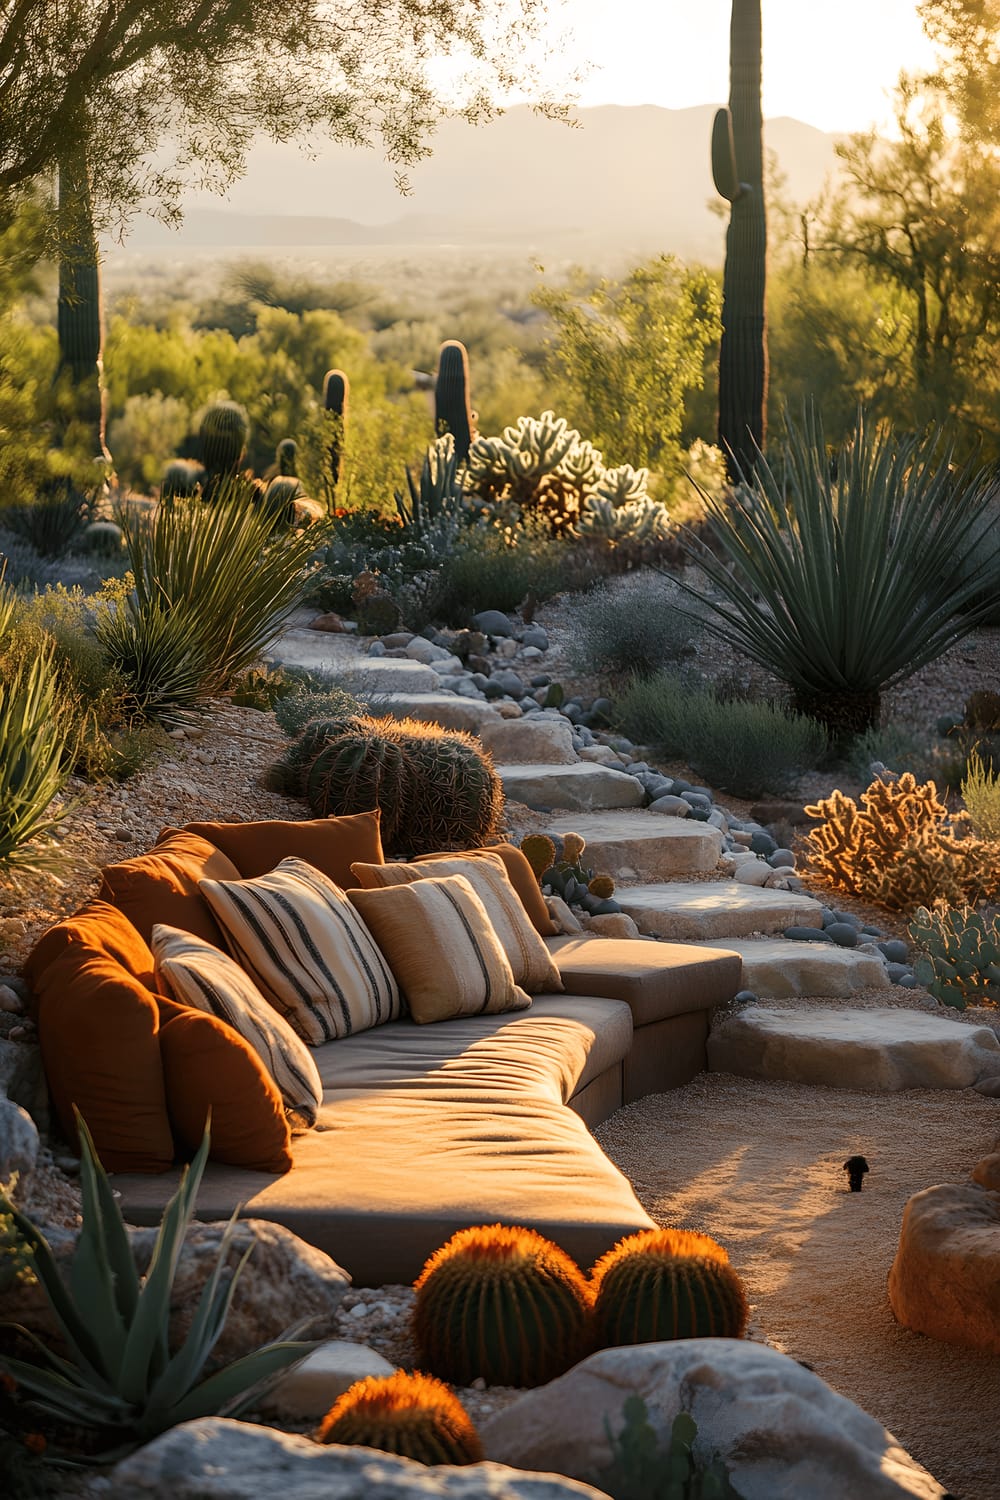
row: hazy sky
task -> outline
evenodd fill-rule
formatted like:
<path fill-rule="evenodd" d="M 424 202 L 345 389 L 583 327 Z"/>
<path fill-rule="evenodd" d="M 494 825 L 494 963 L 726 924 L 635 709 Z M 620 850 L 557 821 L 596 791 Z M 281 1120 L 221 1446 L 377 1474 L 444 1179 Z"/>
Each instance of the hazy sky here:
<path fill-rule="evenodd" d="M 763 108 L 769 117 L 789 115 L 830 131 L 860 130 L 887 117 L 886 91 L 895 83 L 900 67 L 915 69 L 930 61 L 932 52 L 918 22 L 914 0 L 839 0 L 835 6 L 815 0 L 763 0 Z M 708 102 L 724 102 L 728 94 L 728 34 L 731 0 L 569 0 L 556 15 L 574 32 L 573 56 L 602 64 L 583 85 L 580 103 L 654 103 L 675 109 Z"/>

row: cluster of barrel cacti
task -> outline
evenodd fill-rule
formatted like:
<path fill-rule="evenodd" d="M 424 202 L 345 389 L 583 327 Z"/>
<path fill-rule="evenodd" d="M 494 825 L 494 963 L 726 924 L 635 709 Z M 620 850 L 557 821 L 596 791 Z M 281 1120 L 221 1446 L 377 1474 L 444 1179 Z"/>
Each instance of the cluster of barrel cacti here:
<path fill-rule="evenodd" d="M 1000 1003 L 1000 914 L 980 912 L 963 905 L 960 909 L 919 907 L 908 925 L 909 936 L 922 951 L 914 965 L 914 976 L 938 1001 L 962 1011 L 969 1004 Z"/>
<path fill-rule="evenodd" d="M 676 1229 L 655 1229 L 628 1236 L 598 1260 L 587 1277 L 562 1249 L 533 1230 L 498 1224 L 461 1230 L 430 1258 L 417 1281 L 412 1329 L 421 1366 L 450 1381 L 467 1385 L 479 1376 L 488 1384 L 531 1386 L 547 1383 L 596 1348 L 690 1337 L 743 1337 L 749 1317 L 744 1288 L 723 1247 L 706 1235 Z"/>
<path fill-rule="evenodd" d="M 613 899 L 615 884 L 613 877 L 583 866 L 582 857 L 586 847 L 585 840 L 578 834 L 570 832 L 562 836 L 559 850 L 553 839 L 546 835 L 530 834 L 523 838 L 520 847 L 538 880 L 543 893 L 560 897 L 568 903 L 579 907 L 591 915 L 606 915 L 621 911 L 620 905 Z"/>
<path fill-rule="evenodd" d="M 316 816 L 346 815 L 380 808 L 382 842 L 386 853 L 413 856 L 445 850 L 480 848 L 496 836 L 503 805 L 502 786 L 489 756 L 471 735 L 415 720 L 357 714 L 342 719 L 311 722 L 270 773 L 272 786 L 306 798 Z"/>
<path fill-rule="evenodd" d="M 492 510 L 508 509 L 518 517 L 541 517 L 554 534 L 575 534 L 608 541 L 635 540 L 664 534 L 670 520 L 664 507 L 650 498 L 647 491 L 648 471 L 626 465 L 606 469 L 602 453 L 550 410 L 536 418 L 523 416 L 499 436 L 478 438 L 471 446 L 466 466 L 466 486 Z"/>

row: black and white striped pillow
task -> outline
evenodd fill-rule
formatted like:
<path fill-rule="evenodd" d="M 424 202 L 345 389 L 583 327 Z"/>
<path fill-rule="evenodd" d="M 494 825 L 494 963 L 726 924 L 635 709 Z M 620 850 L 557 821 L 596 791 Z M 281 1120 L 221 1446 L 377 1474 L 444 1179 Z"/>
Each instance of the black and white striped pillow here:
<path fill-rule="evenodd" d="M 403 1012 L 399 989 L 389 966 L 364 923 L 339 886 L 303 860 L 288 857 L 268 874 L 242 881 L 204 880 L 198 886 L 227 937 L 234 958 L 303 1040 L 314 1047 L 398 1018 Z"/>
<path fill-rule="evenodd" d="M 232 958 L 201 938 L 165 924 L 153 924 L 151 944 L 157 976 L 171 996 L 181 1004 L 213 1015 L 237 1031 L 258 1055 L 279 1089 L 292 1129 L 306 1129 L 315 1125 L 324 1092 L 316 1063 L 305 1044 Z"/>

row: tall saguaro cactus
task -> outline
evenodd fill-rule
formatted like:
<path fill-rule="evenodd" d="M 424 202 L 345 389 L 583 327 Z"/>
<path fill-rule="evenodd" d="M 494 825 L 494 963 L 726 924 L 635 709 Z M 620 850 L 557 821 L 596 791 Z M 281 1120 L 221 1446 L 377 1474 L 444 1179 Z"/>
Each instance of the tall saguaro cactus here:
<path fill-rule="evenodd" d="M 57 318 L 60 374 L 67 371 L 72 382 L 74 415 L 91 429 L 93 453 L 110 463 L 105 436 L 105 405 L 102 375 L 103 330 L 100 268 L 85 139 L 67 149 L 59 163 L 58 187 L 59 276 Z"/>
<path fill-rule="evenodd" d="M 752 470 L 758 449 L 764 447 L 766 432 L 767 354 L 765 311 L 766 261 L 766 222 L 763 177 L 763 126 L 761 104 L 761 0 L 733 0 L 730 36 L 730 103 L 715 116 L 712 141 L 712 168 L 717 192 L 731 203 L 723 287 L 722 334 L 719 373 L 719 440 L 733 481 Z"/>
<path fill-rule="evenodd" d="M 470 403 L 470 383 L 468 354 L 464 344 L 456 340 L 448 340 L 441 345 L 435 385 L 435 435 L 450 432 L 454 439 L 456 460 L 461 464 L 466 460 L 475 432 L 475 420 Z"/>

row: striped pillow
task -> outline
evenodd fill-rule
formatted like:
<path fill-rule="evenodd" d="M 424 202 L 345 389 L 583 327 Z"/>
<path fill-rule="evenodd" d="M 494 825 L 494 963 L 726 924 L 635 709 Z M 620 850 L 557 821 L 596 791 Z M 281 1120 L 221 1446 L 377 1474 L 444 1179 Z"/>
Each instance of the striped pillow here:
<path fill-rule="evenodd" d="M 305 1130 L 315 1125 L 322 1100 L 322 1084 L 316 1064 L 307 1047 L 234 960 L 209 943 L 183 930 L 157 923 L 151 932 L 156 978 L 164 984 L 166 992 L 181 1004 L 211 1014 L 237 1031 L 255 1051 L 279 1089 L 292 1130 Z"/>
<path fill-rule="evenodd" d="M 480 853 L 473 857 L 436 858 L 432 861 L 411 863 L 352 864 L 351 869 L 359 885 L 369 889 L 452 875 L 460 875 L 466 878 L 482 902 L 512 969 L 514 981 L 530 994 L 563 991 L 563 982 L 551 955 L 529 918 L 499 855 Z"/>
<path fill-rule="evenodd" d="M 287 858 L 268 874 L 245 880 L 204 880 L 199 886 L 228 940 L 234 957 L 262 992 L 307 1044 L 314 1046 L 361 1031 L 399 1017 L 403 1006 L 391 969 L 341 888 L 300 858 Z"/>
<path fill-rule="evenodd" d="M 347 892 L 387 958 L 408 1003 L 413 1020 L 420 1024 L 479 1014 L 493 1014 L 530 1007 L 531 999 L 514 981 L 510 965 L 481 901 L 465 876 L 455 875 L 382 888 Z"/>

